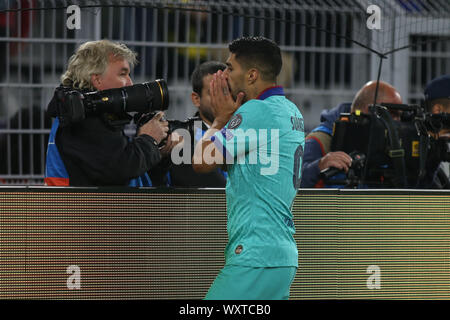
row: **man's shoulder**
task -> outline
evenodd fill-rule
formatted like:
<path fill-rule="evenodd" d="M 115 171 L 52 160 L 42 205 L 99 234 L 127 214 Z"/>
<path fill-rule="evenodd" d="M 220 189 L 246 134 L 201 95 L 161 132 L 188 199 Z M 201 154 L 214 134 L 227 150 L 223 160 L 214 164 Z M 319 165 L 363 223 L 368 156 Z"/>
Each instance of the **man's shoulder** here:
<path fill-rule="evenodd" d="M 319 145 L 323 155 L 327 154 L 329 152 L 331 148 L 332 136 L 329 134 L 325 132 L 321 131 L 310 132 L 306 137 L 306 142 L 311 143 L 316 143 Z"/>
<path fill-rule="evenodd" d="M 264 112 L 264 104 L 262 104 L 260 100 L 253 99 L 248 101 L 243 104 L 238 108 L 230 119 L 227 125 L 228 129 L 247 128 L 253 128 L 254 126 L 265 122 L 264 114 L 268 115 L 267 112 Z"/>
<path fill-rule="evenodd" d="M 322 131 L 314 131 L 310 133 L 309 133 L 306 138 L 309 139 L 314 138 L 318 139 L 322 141 L 326 141 L 330 140 L 331 142 L 332 137 L 329 133 Z"/>
<path fill-rule="evenodd" d="M 331 128 L 333 123 L 338 119 L 341 113 L 349 113 L 351 110 L 351 103 L 347 102 L 346 103 L 342 103 L 335 107 L 331 109 L 326 109 L 321 112 L 320 119 L 321 125 L 326 126 Z"/>
<path fill-rule="evenodd" d="M 265 104 L 267 107 L 268 112 L 273 112 L 277 114 L 279 114 L 282 110 L 283 114 L 289 113 L 297 117 L 302 118 L 303 118 L 302 113 L 301 115 L 300 109 L 293 101 L 289 100 L 286 96 L 282 95 L 274 95 L 264 100 Z"/>
<path fill-rule="evenodd" d="M 254 99 L 250 99 L 241 105 L 242 106 L 238 109 L 238 113 L 240 111 L 245 111 L 252 110 L 263 107 L 265 105 L 263 101 L 263 100 Z"/>
<path fill-rule="evenodd" d="M 244 103 L 235 113 L 250 113 L 254 114 L 258 117 L 269 120 L 271 115 L 280 113 L 280 108 L 283 108 L 286 112 L 286 106 L 289 111 L 298 115 L 301 116 L 299 108 L 290 100 L 283 96 L 272 96 L 262 100 L 256 99 L 252 99 Z"/>

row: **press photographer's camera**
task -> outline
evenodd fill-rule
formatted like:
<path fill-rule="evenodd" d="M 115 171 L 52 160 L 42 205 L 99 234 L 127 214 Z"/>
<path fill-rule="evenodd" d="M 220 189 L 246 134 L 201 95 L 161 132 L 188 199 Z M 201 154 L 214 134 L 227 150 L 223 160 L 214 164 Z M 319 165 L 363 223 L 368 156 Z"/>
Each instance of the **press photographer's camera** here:
<path fill-rule="evenodd" d="M 191 138 L 191 143 L 194 143 L 195 130 L 195 126 L 197 121 L 201 124 L 201 117 L 191 117 L 186 120 L 182 120 L 166 119 L 164 116 L 161 120 L 167 121 L 169 129 L 167 134 L 170 134 L 178 129 L 183 129 L 188 131 Z M 149 113 L 136 113 L 134 116 L 134 122 L 138 128 L 139 128 L 152 119 L 157 113 L 157 110 Z M 161 147 L 165 145 L 167 138 L 162 140 L 159 146 Z"/>
<path fill-rule="evenodd" d="M 169 93 L 166 82 L 162 78 L 154 81 L 118 88 L 92 92 L 81 92 L 69 87 L 62 87 L 57 88 L 55 93 L 58 103 L 58 118 L 60 122 L 60 126 L 63 127 L 82 121 L 90 114 L 100 115 L 105 114 L 120 115 L 130 112 L 146 113 L 150 113 L 156 110 L 167 110 L 169 105 Z M 127 118 L 128 123 L 131 119 Z"/>
<path fill-rule="evenodd" d="M 178 129 L 183 129 L 190 130 L 190 127 L 191 123 L 190 119 L 184 121 L 167 119 L 164 117 L 161 119 L 168 122 L 169 129 L 168 134 L 172 133 L 173 132 Z M 156 115 L 158 111 L 153 111 L 149 113 L 139 113 L 135 114 L 134 119 L 135 125 L 136 123 L 137 128 L 139 128 L 149 121 Z"/>

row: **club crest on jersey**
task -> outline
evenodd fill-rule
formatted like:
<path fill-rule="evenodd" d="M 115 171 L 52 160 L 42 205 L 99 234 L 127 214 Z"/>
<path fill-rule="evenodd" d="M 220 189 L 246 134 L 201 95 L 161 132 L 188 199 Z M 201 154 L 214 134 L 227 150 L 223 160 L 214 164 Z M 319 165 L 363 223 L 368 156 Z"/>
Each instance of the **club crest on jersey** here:
<path fill-rule="evenodd" d="M 230 129 L 234 129 L 238 127 L 239 127 L 242 122 L 242 118 L 241 114 L 236 114 L 230 119 L 228 127 Z"/>

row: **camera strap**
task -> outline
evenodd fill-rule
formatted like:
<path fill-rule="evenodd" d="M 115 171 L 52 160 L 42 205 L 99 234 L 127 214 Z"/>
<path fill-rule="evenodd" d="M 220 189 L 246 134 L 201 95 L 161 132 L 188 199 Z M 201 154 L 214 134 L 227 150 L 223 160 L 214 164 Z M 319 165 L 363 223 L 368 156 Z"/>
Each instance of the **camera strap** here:
<path fill-rule="evenodd" d="M 418 182 L 422 179 L 423 179 L 426 173 L 426 166 L 428 151 L 430 143 L 430 136 L 420 135 L 419 138 L 419 169 Z"/>
<path fill-rule="evenodd" d="M 379 115 L 381 120 L 384 124 L 387 130 L 389 142 L 389 147 L 387 153 L 391 160 L 393 164 L 394 168 L 394 177 L 392 180 L 394 187 L 405 188 L 407 187 L 406 174 L 406 168 L 404 158 L 404 149 L 400 145 L 399 139 L 398 132 L 394 126 L 393 120 L 386 108 L 377 107 L 377 112 Z"/>

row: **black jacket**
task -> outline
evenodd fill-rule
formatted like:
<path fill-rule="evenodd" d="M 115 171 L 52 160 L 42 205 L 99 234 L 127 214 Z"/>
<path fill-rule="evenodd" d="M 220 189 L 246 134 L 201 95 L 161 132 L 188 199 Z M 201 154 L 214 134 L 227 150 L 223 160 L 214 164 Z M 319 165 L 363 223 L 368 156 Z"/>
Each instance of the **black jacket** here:
<path fill-rule="evenodd" d="M 178 165 L 172 165 L 169 170 L 171 180 L 169 185 L 176 187 L 211 188 L 224 188 L 226 184 L 226 179 L 223 174 L 222 170 L 218 169 L 208 173 L 198 173 L 194 171 L 191 164 L 180 164 Z M 202 121 L 202 131 L 204 132 L 208 129 L 204 122 L 200 118 L 197 113 L 194 117 L 189 119 L 189 123 L 188 130 L 191 136 L 191 160 L 194 151 L 198 136 L 194 129 L 194 121 Z"/>
<path fill-rule="evenodd" d="M 146 173 L 151 168 L 159 163 L 161 159 L 159 149 L 153 138 L 147 135 L 143 135 L 130 139 L 123 133 L 124 125 L 114 126 L 107 124 L 106 117 L 98 115 L 89 115 L 81 122 L 64 127 L 59 127 L 56 134 L 55 143 L 69 175 L 70 186 L 126 186 L 132 178 L 136 178 Z M 47 110 L 50 116 L 56 117 L 58 104 L 55 97 L 50 102 Z"/>

